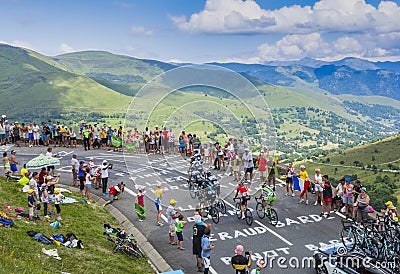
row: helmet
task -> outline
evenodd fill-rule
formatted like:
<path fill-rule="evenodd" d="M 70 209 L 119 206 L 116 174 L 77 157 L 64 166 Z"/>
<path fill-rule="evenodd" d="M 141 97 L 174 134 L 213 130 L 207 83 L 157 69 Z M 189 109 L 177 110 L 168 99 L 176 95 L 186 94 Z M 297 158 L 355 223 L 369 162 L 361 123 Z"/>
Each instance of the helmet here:
<path fill-rule="evenodd" d="M 207 171 L 206 174 L 207 178 L 208 177 L 212 175 L 211 171 Z"/>
<path fill-rule="evenodd" d="M 256 263 L 257 267 L 264 268 L 266 265 L 267 264 L 263 261 L 265 260 L 259 259 Z"/>

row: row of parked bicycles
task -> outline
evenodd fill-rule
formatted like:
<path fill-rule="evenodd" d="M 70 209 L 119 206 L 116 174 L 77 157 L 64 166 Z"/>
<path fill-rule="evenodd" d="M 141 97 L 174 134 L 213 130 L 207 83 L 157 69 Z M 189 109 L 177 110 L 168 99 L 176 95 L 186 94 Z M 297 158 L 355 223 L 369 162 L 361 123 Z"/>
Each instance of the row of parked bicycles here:
<path fill-rule="evenodd" d="M 208 217 L 209 215 L 215 224 L 219 223 L 220 218 L 220 214 L 226 214 L 227 208 L 225 201 L 220 198 L 221 187 L 216 176 L 209 170 L 205 170 L 203 166 L 203 161 L 200 154 L 196 154 L 190 158 L 190 165 L 188 171 L 188 185 L 190 196 L 194 199 L 199 199 L 199 204 L 200 212 L 203 217 Z M 271 225 L 276 226 L 278 222 L 278 213 L 273 209 L 271 204 L 263 203 L 262 198 L 255 197 L 256 201 L 256 212 L 258 217 L 262 219 L 266 217 L 269 219 Z M 253 224 L 253 210 L 248 207 L 248 200 L 244 207 L 243 213 L 245 222 L 250 226 Z M 235 214 L 238 219 L 242 219 L 242 215 L 241 198 L 234 198 L 235 206 Z"/>
<path fill-rule="evenodd" d="M 360 226 L 352 220 L 342 220 L 343 227 L 341 231 L 341 237 L 343 244 L 349 251 L 360 250 L 368 256 L 380 261 L 393 261 L 400 262 L 400 225 L 394 221 L 387 215 L 381 216 L 377 215 L 377 220 L 369 220 L 365 222 Z"/>

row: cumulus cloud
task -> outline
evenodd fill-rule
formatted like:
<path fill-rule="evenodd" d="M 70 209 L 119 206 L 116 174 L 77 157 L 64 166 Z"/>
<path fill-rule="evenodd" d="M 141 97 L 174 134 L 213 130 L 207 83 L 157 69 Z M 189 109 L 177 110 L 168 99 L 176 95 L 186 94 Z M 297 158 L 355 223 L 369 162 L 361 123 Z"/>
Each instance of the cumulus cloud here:
<path fill-rule="evenodd" d="M 66 43 L 61 43 L 58 48 L 58 50 L 62 52 L 62 53 L 66 53 L 75 52 L 75 51 L 71 46 Z"/>
<path fill-rule="evenodd" d="M 140 26 L 132 26 L 131 29 L 131 33 L 135 35 L 140 35 L 151 36 L 155 33 L 154 32 L 152 29 L 148 29 L 144 27 Z"/>
<path fill-rule="evenodd" d="M 303 6 L 295 5 L 273 10 L 262 9 L 255 0 L 207 0 L 203 10 L 193 14 L 188 18 L 181 16 L 172 16 L 171 18 L 174 24 L 180 29 L 188 32 L 230 34 L 240 34 L 244 33 L 251 34 L 274 33 L 297 34 L 303 34 L 315 32 L 367 32 L 386 33 L 400 31 L 400 24 L 398 24 L 398 18 L 400 18 L 400 7 L 395 2 L 387 1 L 382 1 L 377 8 L 365 2 L 365 0 L 321 0 L 317 2 L 312 6 Z"/>

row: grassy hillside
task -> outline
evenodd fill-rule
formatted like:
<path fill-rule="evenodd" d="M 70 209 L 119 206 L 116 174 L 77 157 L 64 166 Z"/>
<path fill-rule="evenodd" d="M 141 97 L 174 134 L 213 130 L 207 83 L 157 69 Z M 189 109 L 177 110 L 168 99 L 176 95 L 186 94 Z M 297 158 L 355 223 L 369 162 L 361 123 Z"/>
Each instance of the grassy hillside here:
<path fill-rule="evenodd" d="M 48 63 L 49 59 L 46 57 L 37 58 L 39 54 L 6 45 L 0 45 L 0 92 L 2 99 L 0 102 L 0 109 L 10 117 L 10 120 L 29 121 L 33 119 L 39 122 L 48 117 L 65 121 L 74 121 L 78 122 L 83 119 L 99 118 L 117 114 L 122 115 L 125 111 L 131 99 L 130 98 L 101 85 L 89 78 L 71 73 Z"/>
<path fill-rule="evenodd" d="M 48 219 L 42 218 L 34 223 L 30 223 L 25 219 L 15 219 L 16 213 L 11 211 L 0 209 L 9 214 L 15 223 L 13 227 L 9 229 L 0 226 L 0 257 L 1 273 L 59 273 L 63 272 L 70 273 L 139 273 L 143 274 L 154 273 L 146 259 L 131 260 L 121 253 L 112 253 L 113 244 L 103 234 L 104 230 L 103 223 L 109 223 L 114 227 L 120 226 L 111 215 L 102 207 L 93 203 L 90 205 L 79 202 L 74 204 L 61 204 L 61 211 L 62 219 L 60 229 L 53 229 L 49 224 L 55 221 L 55 217 Z M 69 248 L 63 246 L 45 245 L 33 240 L 26 232 L 32 230 L 41 233 L 49 237 L 53 234 L 61 234 L 65 235 L 70 232 L 74 233 L 83 243 L 85 249 Z M 4 177 L 0 177 L 0 205 L 9 205 L 14 208 L 21 207 L 27 210 L 27 194 L 21 192 L 21 187 L 12 182 L 6 182 Z M 61 260 L 59 261 L 42 253 L 42 248 L 57 250 Z M 63 195 L 80 200 L 80 195 L 76 193 Z M 40 215 L 44 214 L 42 209 Z"/>
<path fill-rule="evenodd" d="M 303 162 L 306 166 L 310 174 L 314 174 L 313 169 L 320 168 L 323 174 L 327 174 L 333 179 L 338 180 L 343 177 L 358 178 L 368 188 L 376 206 L 382 207 L 384 200 L 395 199 L 396 196 L 400 202 L 400 193 L 399 189 L 400 185 L 400 134 L 384 139 L 341 151 L 318 157 L 313 157 L 308 161 Z"/>

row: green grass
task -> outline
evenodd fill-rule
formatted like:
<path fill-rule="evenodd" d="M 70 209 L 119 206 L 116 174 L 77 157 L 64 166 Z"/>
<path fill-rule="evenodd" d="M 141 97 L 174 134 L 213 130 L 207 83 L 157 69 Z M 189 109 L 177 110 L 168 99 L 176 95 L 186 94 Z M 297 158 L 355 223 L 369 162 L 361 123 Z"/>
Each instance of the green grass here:
<path fill-rule="evenodd" d="M 16 213 L 8 211 L 16 224 L 9 229 L 0 226 L 0 272 L 15 273 L 59 273 L 63 272 L 78 273 L 154 273 L 146 259 L 132 261 L 121 253 L 112 253 L 113 244 L 103 234 L 103 223 L 109 223 L 115 227 L 119 226 L 113 217 L 102 207 L 92 203 L 91 205 L 79 203 L 61 205 L 62 220 L 60 229 L 51 229 L 50 224 L 54 219 L 47 220 L 43 218 L 33 224 L 27 223 L 25 219 L 19 220 L 15 218 Z M 71 231 L 84 243 L 84 249 L 70 249 L 63 246 L 45 245 L 33 240 L 26 232 L 31 230 L 40 232 L 49 237 L 53 234 L 66 234 Z M 27 209 L 27 194 L 21 192 L 19 187 L 14 183 L 6 182 L 2 176 L 0 182 L 0 205 L 11 205 L 15 208 L 20 207 Z M 41 248 L 52 249 L 56 248 L 62 260 L 59 261 L 46 255 L 41 252 Z M 76 193 L 66 195 L 77 199 L 81 199 Z"/>

